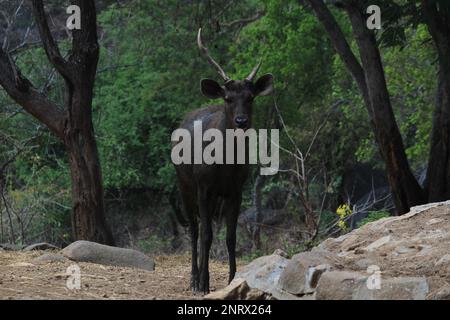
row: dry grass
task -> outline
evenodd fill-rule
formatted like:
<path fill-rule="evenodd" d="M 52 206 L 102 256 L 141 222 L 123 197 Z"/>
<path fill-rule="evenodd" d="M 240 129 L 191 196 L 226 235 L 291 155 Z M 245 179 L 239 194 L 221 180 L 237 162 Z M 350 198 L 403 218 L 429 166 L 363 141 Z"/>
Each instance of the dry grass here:
<path fill-rule="evenodd" d="M 201 296 L 192 294 L 189 288 L 190 268 L 190 259 L 188 255 L 178 256 L 163 256 L 155 257 L 156 270 L 152 272 L 134 269 L 99 265 L 87 263 L 78 263 L 81 270 L 81 290 L 69 290 L 66 286 L 67 277 L 66 270 L 73 262 L 69 261 L 44 264 L 36 264 L 32 262 L 33 258 L 40 256 L 44 252 L 16 252 L 0 251 L 0 299 L 200 299 Z M 210 265 L 211 291 L 225 287 L 228 275 L 228 264 L 211 260 Z"/>

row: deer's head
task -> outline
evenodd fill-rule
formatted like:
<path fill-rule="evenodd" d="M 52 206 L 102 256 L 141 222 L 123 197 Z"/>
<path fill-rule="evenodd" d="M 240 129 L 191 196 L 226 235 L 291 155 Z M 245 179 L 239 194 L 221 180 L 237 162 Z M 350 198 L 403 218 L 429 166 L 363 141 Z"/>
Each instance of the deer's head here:
<path fill-rule="evenodd" d="M 212 99 L 223 98 L 225 106 L 225 112 L 228 120 L 234 128 L 247 129 L 251 126 L 252 106 L 254 99 L 258 96 L 264 96 L 270 94 L 273 90 L 273 78 L 272 74 L 266 74 L 254 81 L 261 65 L 261 61 L 244 80 L 234 80 L 228 77 L 221 67 L 210 55 L 207 48 L 203 45 L 201 37 L 201 28 L 198 33 L 197 41 L 199 48 L 204 54 L 209 62 L 217 71 L 224 82 L 222 86 L 216 80 L 204 79 L 201 82 L 201 91 L 207 97 Z"/>

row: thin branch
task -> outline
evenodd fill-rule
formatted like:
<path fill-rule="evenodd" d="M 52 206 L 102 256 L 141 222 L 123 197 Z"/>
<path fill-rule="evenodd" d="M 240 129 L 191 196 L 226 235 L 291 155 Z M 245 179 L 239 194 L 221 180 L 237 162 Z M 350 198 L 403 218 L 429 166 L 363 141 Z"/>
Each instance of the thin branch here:
<path fill-rule="evenodd" d="M 334 110 L 334 109 L 345 102 L 344 100 L 338 100 L 338 101 L 334 103 L 331 107 L 329 112 L 326 115 L 323 121 L 316 131 L 312 140 L 309 146 L 305 156 L 305 162 L 308 157 L 313 146 L 318 135 L 321 130 L 325 125 L 328 120 L 329 117 Z"/>
<path fill-rule="evenodd" d="M 346 39 L 344 34 L 333 15 L 332 15 L 327 6 L 322 0 L 308 0 L 319 21 L 320 21 L 327 32 L 332 44 L 351 74 L 362 94 L 366 106 L 371 106 L 370 101 L 364 71 L 358 60 L 352 51 L 350 46 Z M 370 117 L 372 118 L 372 110 L 368 108 Z"/>
<path fill-rule="evenodd" d="M 58 47 L 58 46 L 53 37 L 48 24 L 44 7 L 42 0 L 33 0 L 33 10 L 36 21 L 41 39 L 47 56 L 49 60 L 52 64 L 65 79 L 70 80 L 71 76 L 69 65 L 65 59 L 62 56 Z"/>
<path fill-rule="evenodd" d="M 264 11 L 259 11 L 254 15 L 250 17 L 246 18 L 240 19 L 235 20 L 228 23 L 223 23 L 222 26 L 227 28 L 231 28 L 238 25 L 241 27 L 256 21 L 258 20 L 266 14 L 266 12 Z"/>
<path fill-rule="evenodd" d="M 5 36 L 2 47 L 5 50 L 7 50 L 9 46 L 10 42 L 9 41 L 9 35 L 13 27 L 15 20 L 16 22 L 17 17 L 23 6 L 24 2 L 24 0 L 22 0 L 18 6 L 17 7 L 11 19 L 7 19 L 7 17 L 5 13 L 3 11 L 2 14 L 3 16 L 7 22 L 7 28 L 5 32 Z"/>
<path fill-rule="evenodd" d="M 9 54 L 13 56 L 14 56 L 24 51 L 31 49 L 39 48 L 42 44 L 42 42 L 40 41 L 34 41 L 32 42 L 22 42 L 21 44 L 14 48 L 10 50 L 9 49 Z"/>

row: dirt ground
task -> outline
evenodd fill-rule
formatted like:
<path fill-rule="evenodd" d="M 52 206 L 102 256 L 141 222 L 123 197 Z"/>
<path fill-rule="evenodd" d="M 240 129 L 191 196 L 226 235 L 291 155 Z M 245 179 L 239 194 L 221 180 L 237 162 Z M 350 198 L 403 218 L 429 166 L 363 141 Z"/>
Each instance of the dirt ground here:
<path fill-rule="evenodd" d="M 202 299 L 201 295 L 195 295 L 189 290 L 190 267 L 190 256 L 165 256 L 155 257 L 156 268 L 153 272 L 128 268 L 106 266 L 88 263 L 77 263 L 81 271 L 81 290 L 70 290 L 65 286 L 68 278 L 67 268 L 75 263 L 70 261 L 41 264 L 32 263 L 33 259 L 43 254 L 45 252 L 17 252 L 0 250 L 0 299 L 122 299 Z M 228 264 L 223 262 L 210 261 L 211 292 L 226 286 L 228 274 Z"/>

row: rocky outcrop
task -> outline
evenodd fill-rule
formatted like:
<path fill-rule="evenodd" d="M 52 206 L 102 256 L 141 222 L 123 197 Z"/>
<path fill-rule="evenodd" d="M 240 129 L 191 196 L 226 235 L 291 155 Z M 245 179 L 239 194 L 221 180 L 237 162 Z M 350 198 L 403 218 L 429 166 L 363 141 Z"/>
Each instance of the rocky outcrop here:
<path fill-rule="evenodd" d="M 320 279 L 315 296 L 316 300 L 425 300 L 429 290 L 427 282 L 424 277 L 401 277 L 384 279 L 380 278 L 379 286 L 370 279 L 371 276 L 357 272 L 341 271 L 332 271 L 324 274 Z"/>
<path fill-rule="evenodd" d="M 248 265 L 240 269 L 238 273 L 236 274 L 235 279 L 243 279 L 247 282 L 249 286 L 267 293 L 272 297 L 276 299 L 295 299 L 296 297 L 287 292 L 280 290 L 278 285 L 280 276 L 290 260 L 284 257 L 288 255 L 279 249 L 273 254 L 269 256 L 264 256 L 256 259 Z"/>
<path fill-rule="evenodd" d="M 152 271 L 155 269 L 155 265 L 154 261 L 144 254 L 136 250 L 114 247 L 109 246 L 87 241 L 77 241 L 64 248 L 61 252 L 64 256 L 71 260 L 79 262 L 87 262 L 99 264 L 142 269 Z"/>
<path fill-rule="evenodd" d="M 271 295 L 263 291 L 254 288 L 250 288 L 246 281 L 241 278 L 237 278 L 232 281 L 228 286 L 220 290 L 209 294 L 204 297 L 204 299 L 209 300 L 270 300 L 272 299 Z"/>
<path fill-rule="evenodd" d="M 298 254 L 289 259 L 276 255 L 259 258 L 239 271 L 238 275 L 248 286 L 266 293 L 267 297 L 279 299 L 318 299 L 375 300 L 395 300 L 450 299 L 450 201 L 414 207 L 407 215 L 385 218 L 366 225 L 340 237 L 327 239 L 311 251 Z"/>
<path fill-rule="evenodd" d="M 278 286 L 283 291 L 294 295 L 301 296 L 314 293 L 316 287 L 319 279 L 322 273 L 332 270 L 332 259 L 331 254 L 323 250 L 319 250 L 314 252 L 305 252 L 294 255 L 290 261 L 287 264 L 281 275 Z"/>

